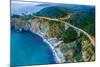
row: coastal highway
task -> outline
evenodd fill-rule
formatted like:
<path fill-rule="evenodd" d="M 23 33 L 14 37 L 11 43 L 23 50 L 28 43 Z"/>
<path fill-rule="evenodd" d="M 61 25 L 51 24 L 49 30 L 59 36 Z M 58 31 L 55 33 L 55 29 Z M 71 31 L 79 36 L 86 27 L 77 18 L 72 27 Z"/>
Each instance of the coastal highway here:
<path fill-rule="evenodd" d="M 57 21 L 61 22 L 69 26 L 70 27 L 79 31 L 88 37 L 92 45 L 94 46 L 95 43 L 94 42 L 91 36 L 86 32 L 80 28 L 77 27 L 67 22 L 57 19 L 53 18 L 55 19 L 47 17 L 35 16 L 36 17 L 41 18 L 39 19 L 44 19 Z"/>

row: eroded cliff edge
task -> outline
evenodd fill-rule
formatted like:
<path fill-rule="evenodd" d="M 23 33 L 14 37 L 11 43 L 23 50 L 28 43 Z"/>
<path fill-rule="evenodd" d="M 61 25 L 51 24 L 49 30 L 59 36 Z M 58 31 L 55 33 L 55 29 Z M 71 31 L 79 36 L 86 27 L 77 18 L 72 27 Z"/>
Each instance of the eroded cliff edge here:
<path fill-rule="evenodd" d="M 12 19 L 11 17 L 11 28 L 15 28 L 17 30 L 21 32 L 22 31 L 30 31 L 36 33 L 41 36 L 47 41 L 44 42 L 48 41 L 49 44 L 50 42 L 49 47 L 50 45 L 54 48 L 50 48 L 56 53 L 56 56 L 57 54 L 56 59 L 57 60 L 57 55 L 59 59 L 60 58 L 58 61 L 60 62 L 58 63 L 74 62 L 90 61 L 94 61 L 95 59 L 95 47 L 94 47 L 86 36 L 78 31 L 73 29 L 74 28 L 71 28 L 67 25 L 61 22 L 52 20 L 42 19 L 38 17 L 34 17 L 30 19 L 26 19 L 28 20 L 18 17 L 17 18 L 13 17 Z"/>

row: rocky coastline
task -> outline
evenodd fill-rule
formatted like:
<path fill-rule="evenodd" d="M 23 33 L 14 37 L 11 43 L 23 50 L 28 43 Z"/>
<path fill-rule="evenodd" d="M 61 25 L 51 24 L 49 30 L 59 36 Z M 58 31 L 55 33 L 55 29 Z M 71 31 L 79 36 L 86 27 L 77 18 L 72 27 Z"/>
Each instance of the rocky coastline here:
<path fill-rule="evenodd" d="M 55 59 L 56 64 L 57 63 L 66 63 L 75 62 L 90 61 L 94 61 L 95 59 L 94 45 L 93 47 L 90 43 L 90 41 L 82 34 L 77 36 L 79 37 L 76 38 L 77 35 L 76 32 L 71 29 L 68 29 L 70 28 L 66 25 L 62 23 L 54 21 L 52 21 L 44 19 L 38 18 L 26 20 L 23 20 L 19 18 L 12 18 L 11 23 L 12 26 L 10 27 L 12 27 L 19 31 L 31 31 L 31 32 L 36 34 L 40 36 L 41 38 L 42 36 L 43 41 L 46 42 L 52 51 Z M 66 40 L 66 36 L 70 36 L 67 38 Z M 66 32 L 64 32 L 65 30 L 66 28 Z M 63 35 L 61 34 L 62 32 L 63 34 Z M 91 53 L 91 57 L 90 55 Z"/>
<path fill-rule="evenodd" d="M 61 43 L 63 42 L 61 41 L 59 41 L 55 38 L 47 38 L 45 37 L 45 33 L 41 32 L 40 30 L 38 31 L 33 30 L 32 26 L 31 28 L 32 24 L 29 23 L 33 21 L 28 20 L 30 21 L 26 21 L 28 22 L 22 26 L 24 27 L 18 27 L 18 25 L 16 23 L 20 22 L 21 20 L 16 19 L 18 18 L 13 18 L 12 21 L 13 24 L 12 24 L 11 28 L 17 29 L 16 30 L 21 32 L 22 31 L 29 31 L 36 34 L 42 38 L 45 43 L 47 43 L 51 50 L 54 56 L 54 59 L 56 63 L 64 63 L 65 61 L 65 59 L 61 51 L 59 50 L 57 49 L 59 48 L 54 48 Z M 23 22 L 25 22 L 24 20 Z"/>

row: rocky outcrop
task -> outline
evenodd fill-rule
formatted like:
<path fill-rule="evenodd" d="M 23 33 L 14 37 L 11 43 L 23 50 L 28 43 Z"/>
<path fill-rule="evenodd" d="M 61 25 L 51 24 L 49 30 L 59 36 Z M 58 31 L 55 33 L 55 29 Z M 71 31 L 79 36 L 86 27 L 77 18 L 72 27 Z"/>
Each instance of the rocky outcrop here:
<path fill-rule="evenodd" d="M 53 45 L 54 51 L 55 52 L 56 52 L 58 57 L 61 58 L 61 62 L 59 63 L 72 62 L 88 61 L 94 61 L 95 59 L 95 50 L 94 46 L 92 46 L 90 42 L 86 36 L 82 34 L 78 35 L 77 34 L 75 30 L 74 29 L 70 29 L 69 26 L 66 25 L 66 24 L 56 21 L 52 20 L 42 19 L 38 17 L 37 18 L 26 20 L 25 20 L 18 18 L 11 18 L 11 26 L 16 29 L 20 31 L 29 31 L 34 32 L 40 34 L 42 34 L 42 37 L 46 39 L 51 45 L 52 47 Z M 57 44 L 57 43 L 61 41 L 61 43 Z M 51 38 L 56 38 L 56 40 L 54 39 Z"/>
<path fill-rule="evenodd" d="M 65 32 L 65 27 L 64 23 L 59 22 L 55 21 L 51 21 L 44 19 L 36 18 L 28 21 L 31 22 L 31 28 L 30 29 L 35 32 L 40 32 L 44 33 L 46 37 L 50 38 L 53 37 L 54 38 L 55 37 L 60 38 L 62 36 L 60 36 L 63 32 L 64 30 Z"/>
<path fill-rule="evenodd" d="M 14 28 L 19 31 L 26 31 L 30 30 L 31 25 L 29 21 L 27 20 L 23 20 L 19 18 L 11 18 L 11 28 Z"/>

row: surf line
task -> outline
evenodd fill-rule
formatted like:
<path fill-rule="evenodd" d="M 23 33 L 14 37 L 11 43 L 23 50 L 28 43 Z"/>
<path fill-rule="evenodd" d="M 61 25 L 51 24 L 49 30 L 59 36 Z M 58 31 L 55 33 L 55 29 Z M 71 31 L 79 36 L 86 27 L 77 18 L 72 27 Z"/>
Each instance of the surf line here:
<path fill-rule="evenodd" d="M 53 45 L 56 45 L 54 44 L 52 45 L 45 37 L 44 39 L 44 33 L 40 32 L 33 32 L 32 30 L 32 33 L 34 33 L 42 38 L 45 43 L 47 43 L 53 54 L 55 62 L 59 64 L 60 63 L 64 63 L 65 61 L 65 59 L 61 51 L 56 51 L 56 49 Z"/>

